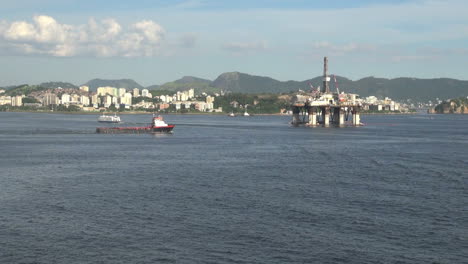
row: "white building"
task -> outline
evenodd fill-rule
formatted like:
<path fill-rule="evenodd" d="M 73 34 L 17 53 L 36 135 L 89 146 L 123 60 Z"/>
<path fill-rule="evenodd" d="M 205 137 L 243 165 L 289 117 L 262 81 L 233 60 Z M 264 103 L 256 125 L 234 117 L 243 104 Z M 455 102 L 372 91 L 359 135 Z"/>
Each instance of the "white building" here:
<path fill-rule="evenodd" d="M 11 101 L 11 96 L 0 96 L 0 105 L 11 105 L 12 99 Z"/>
<path fill-rule="evenodd" d="M 117 107 L 119 104 L 119 98 L 117 97 L 112 97 L 112 104 L 113 104 Z"/>
<path fill-rule="evenodd" d="M 142 89 L 141 94 L 142 97 L 151 97 L 151 96 L 148 89 Z"/>
<path fill-rule="evenodd" d="M 121 96 L 121 100 L 120 102 L 126 106 L 131 106 L 132 104 L 132 94 L 128 92 L 127 93 L 126 92 L 122 98 Z"/>
<path fill-rule="evenodd" d="M 195 97 L 194 93 L 194 89 L 192 88 L 193 89 L 189 89 L 188 92 L 188 98 L 190 99 Z"/>
<path fill-rule="evenodd" d="M 100 96 L 110 95 L 113 96 L 118 96 L 119 91 L 118 90 L 117 88 L 108 86 L 104 86 L 106 87 L 98 87 L 97 90 L 97 94 Z"/>
<path fill-rule="evenodd" d="M 80 95 L 76 94 L 71 94 L 70 97 L 70 103 L 73 104 L 78 104 L 80 100 Z"/>
<path fill-rule="evenodd" d="M 118 91 L 118 97 L 120 97 L 124 96 L 125 92 L 126 94 L 126 89 L 124 88 L 119 88 Z"/>
<path fill-rule="evenodd" d="M 91 97 L 91 104 L 95 106 L 96 106 L 100 103 L 99 100 L 98 94 L 93 94 Z"/>
<path fill-rule="evenodd" d="M 89 87 L 84 85 L 82 86 L 80 86 L 79 89 L 80 90 L 84 91 L 89 92 Z"/>
<path fill-rule="evenodd" d="M 133 91 L 133 96 L 135 97 L 139 97 L 140 95 L 139 89 L 138 88 L 134 88 Z"/>
<path fill-rule="evenodd" d="M 81 104 L 86 106 L 90 105 L 90 98 L 87 96 L 82 95 L 81 97 L 80 95 L 80 100 L 79 100 Z"/>
<path fill-rule="evenodd" d="M 207 96 L 206 99 L 206 103 L 211 104 L 215 103 L 214 102 L 214 100 L 215 98 L 211 96 Z"/>
<path fill-rule="evenodd" d="M 19 95 L 17 96 L 11 97 L 11 105 L 14 106 L 22 106 L 22 98 L 26 97 L 23 95 Z"/>
<path fill-rule="evenodd" d="M 107 95 L 102 99 L 104 99 L 104 103 L 103 101 L 104 107 L 108 108 L 106 107 L 108 107 L 112 104 L 113 100 L 113 97 L 109 95 Z"/>
<path fill-rule="evenodd" d="M 43 95 L 42 102 L 43 106 L 54 105 L 58 105 L 59 103 L 59 99 L 56 95 L 56 94 L 51 93 L 47 93 Z"/>
<path fill-rule="evenodd" d="M 70 95 L 66 93 L 64 93 L 63 95 L 62 93 L 61 100 L 61 104 L 69 104 L 71 100 Z"/>

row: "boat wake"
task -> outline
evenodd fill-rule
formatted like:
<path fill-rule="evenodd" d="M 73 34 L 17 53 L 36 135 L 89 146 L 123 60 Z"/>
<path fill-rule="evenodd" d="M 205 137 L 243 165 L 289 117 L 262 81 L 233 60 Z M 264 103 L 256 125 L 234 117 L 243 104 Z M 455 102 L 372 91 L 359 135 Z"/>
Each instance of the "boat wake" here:
<path fill-rule="evenodd" d="M 0 135 L 10 135 L 8 136 L 15 135 L 54 135 L 73 134 L 93 134 L 96 132 L 92 129 L 86 129 L 80 130 L 72 129 L 74 130 L 58 129 L 34 129 L 32 130 L 2 130 L 0 131 Z"/>

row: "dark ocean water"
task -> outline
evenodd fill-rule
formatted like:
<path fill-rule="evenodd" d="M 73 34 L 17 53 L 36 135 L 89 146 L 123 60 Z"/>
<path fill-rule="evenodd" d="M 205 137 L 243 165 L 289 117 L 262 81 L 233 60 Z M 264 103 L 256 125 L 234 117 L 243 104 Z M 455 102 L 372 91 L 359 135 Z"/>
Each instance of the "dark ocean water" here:
<path fill-rule="evenodd" d="M 292 128 L 288 124 L 292 117 L 280 116 L 229 117 L 225 116 L 167 115 L 165 120 L 176 125 L 173 135 L 94 134 L 98 116 L 0 112 L 0 263 L 468 263 L 468 115 L 363 116 L 364 128 Z M 130 124 L 150 123 L 151 115 L 125 115 L 121 118 Z"/>

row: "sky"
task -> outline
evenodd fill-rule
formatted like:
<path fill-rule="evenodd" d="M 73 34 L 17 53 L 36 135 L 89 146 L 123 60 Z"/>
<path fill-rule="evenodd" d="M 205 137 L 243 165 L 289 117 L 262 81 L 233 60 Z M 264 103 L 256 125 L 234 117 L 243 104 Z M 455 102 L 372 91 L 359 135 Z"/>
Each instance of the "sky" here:
<path fill-rule="evenodd" d="M 385 78 L 409 77 L 422 78 L 453 78 L 468 81 L 468 0 L 315 0 L 239 0 L 233 1 L 211 0 L 111 0 L 0 0 L 0 86 L 41 83 L 51 81 L 62 81 L 80 85 L 94 78 L 109 79 L 132 79 L 145 86 L 170 82 L 185 76 L 193 76 L 214 80 L 222 73 L 235 71 L 274 78 L 281 81 L 292 80 L 302 81 L 321 75 L 323 71 L 323 57 L 328 56 L 330 73 L 356 80 L 370 76 Z"/>

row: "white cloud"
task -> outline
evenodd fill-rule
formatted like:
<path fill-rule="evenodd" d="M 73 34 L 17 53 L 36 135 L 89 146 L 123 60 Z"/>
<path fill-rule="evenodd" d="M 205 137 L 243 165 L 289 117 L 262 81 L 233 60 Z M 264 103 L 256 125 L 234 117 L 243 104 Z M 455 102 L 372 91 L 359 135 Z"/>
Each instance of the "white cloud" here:
<path fill-rule="evenodd" d="M 102 57 L 121 56 L 127 57 L 154 56 L 158 54 L 160 47 L 165 35 L 165 30 L 158 24 L 150 20 L 141 21 L 127 27 L 122 27 L 115 19 L 105 19 L 101 21 L 96 21 L 93 19 L 89 19 L 88 23 L 83 25 L 76 25 L 60 24 L 53 17 L 42 15 L 33 17 L 33 23 L 22 21 L 16 21 L 9 23 L 5 21 L 0 24 L 0 43 L 8 51 L 17 54 L 34 54 L 64 57 L 81 55 Z"/>
<path fill-rule="evenodd" d="M 223 44 L 222 47 L 225 50 L 236 53 L 242 53 L 254 51 L 260 51 L 265 50 L 267 49 L 267 45 L 265 41 L 256 41 L 254 42 L 232 42 Z"/>
<path fill-rule="evenodd" d="M 136 29 L 136 30 L 141 32 L 149 42 L 154 43 L 159 43 L 161 39 L 164 35 L 164 29 L 159 25 L 150 20 L 146 20 L 137 23 L 132 26 Z"/>

